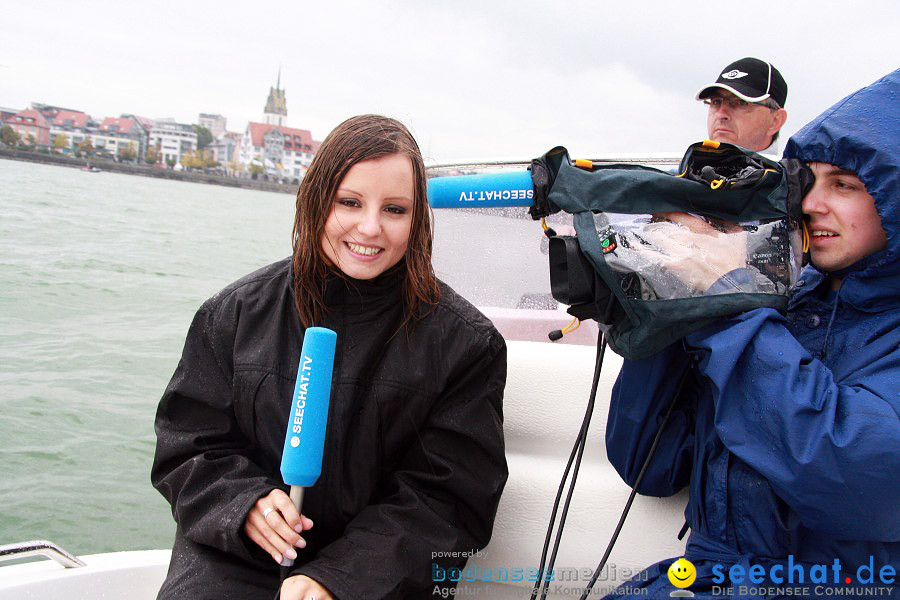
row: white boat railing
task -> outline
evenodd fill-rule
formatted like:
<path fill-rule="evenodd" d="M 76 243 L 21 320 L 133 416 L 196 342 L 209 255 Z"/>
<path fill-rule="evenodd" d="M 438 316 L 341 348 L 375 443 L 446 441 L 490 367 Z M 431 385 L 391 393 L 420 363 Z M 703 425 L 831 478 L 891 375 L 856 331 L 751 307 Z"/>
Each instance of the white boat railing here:
<path fill-rule="evenodd" d="M 476 169 L 485 168 L 489 169 L 506 168 L 525 168 L 530 167 L 532 159 L 512 158 L 497 160 L 475 159 L 464 159 L 441 162 L 431 162 L 426 164 L 426 169 L 430 172 L 448 169 Z M 587 159 L 594 163 L 601 164 L 622 164 L 652 166 L 656 167 L 678 165 L 682 159 L 681 155 L 661 153 L 655 156 L 639 155 L 613 155 Z"/>
<path fill-rule="evenodd" d="M 51 559 L 66 568 L 73 568 L 84 567 L 85 563 L 78 558 L 52 542 L 45 540 L 33 540 L 5 545 L 0 545 L 0 562 L 41 555 Z"/>

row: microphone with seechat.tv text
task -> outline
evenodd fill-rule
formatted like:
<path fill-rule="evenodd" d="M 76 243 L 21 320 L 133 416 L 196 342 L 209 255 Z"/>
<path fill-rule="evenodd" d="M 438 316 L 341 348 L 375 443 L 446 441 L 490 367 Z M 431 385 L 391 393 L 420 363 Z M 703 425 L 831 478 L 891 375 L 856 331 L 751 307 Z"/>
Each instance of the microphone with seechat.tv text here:
<path fill-rule="evenodd" d="M 302 506 L 304 488 L 313 486 L 321 475 L 322 462 L 329 406 L 337 334 L 328 328 L 311 327 L 305 331 L 287 426 L 280 470 L 284 482 L 291 486 L 290 497 L 299 514 Z M 291 566 L 294 561 L 285 557 L 281 566 Z"/>
<path fill-rule="evenodd" d="M 510 172 L 442 177 L 435 177 L 428 180 L 428 199 L 432 208 L 487 208 L 510 207 L 531 207 L 534 196 L 534 191 L 531 173 L 529 170 L 518 170 Z"/>

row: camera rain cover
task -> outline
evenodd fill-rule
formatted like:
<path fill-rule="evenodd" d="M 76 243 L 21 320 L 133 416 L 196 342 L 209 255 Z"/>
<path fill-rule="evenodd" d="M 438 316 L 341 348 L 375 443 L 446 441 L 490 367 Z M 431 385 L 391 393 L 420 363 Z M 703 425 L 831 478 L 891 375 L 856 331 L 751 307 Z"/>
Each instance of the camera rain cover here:
<path fill-rule="evenodd" d="M 647 357 L 687 334 L 719 318 L 760 307 L 786 310 L 788 292 L 797 280 L 802 262 L 802 235 L 800 203 L 812 177 L 797 160 L 776 162 L 733 145 L 706 141 L 689 146 L 676 175 L 652 168 L 627 164 L 597 164 L 584 161 L 571 162 L 565 148 L 557 147 L 531 164 L 536 196 L 531 214 L 536 219 L 562 210 L 572 214 L 579 248 L 597 274 L 597 285 L 605 288 L 595 296 L 618 306 L 596 307 L 612 349 L 627 359 Z"/>

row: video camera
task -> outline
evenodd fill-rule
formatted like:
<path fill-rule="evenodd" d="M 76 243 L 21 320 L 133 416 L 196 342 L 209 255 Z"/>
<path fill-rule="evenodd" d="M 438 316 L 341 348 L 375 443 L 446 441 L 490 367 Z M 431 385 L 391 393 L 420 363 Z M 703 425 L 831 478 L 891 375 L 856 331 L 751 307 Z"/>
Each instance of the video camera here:
<path fill-rule="evenodd" d="M 643 358 L 715 319 L 762 306 L 785 311 L 788 296 L 803 263 L 805 237 L 800 202 L 813 181 L 811 172 L 798 161 L 787 159 L 777 162 L 733 145 L 706 141 L 689 146 L 675 174 L 646 166 L 571 160 L 564 147 L 557 147 L 532 162 L 529 170 L 502 174 L 432 178 L 429 182 L 429 199 L 433 207 L 526 206 L 535 221 L 563 211 L 572 215 L 576 236 L 551 236 L 549 242 L 551 293 L 556 300 L 569 306 L 568 312 L 579 319 L 595 319 L 605 331 L 613 350 L 626 358 Z"/>

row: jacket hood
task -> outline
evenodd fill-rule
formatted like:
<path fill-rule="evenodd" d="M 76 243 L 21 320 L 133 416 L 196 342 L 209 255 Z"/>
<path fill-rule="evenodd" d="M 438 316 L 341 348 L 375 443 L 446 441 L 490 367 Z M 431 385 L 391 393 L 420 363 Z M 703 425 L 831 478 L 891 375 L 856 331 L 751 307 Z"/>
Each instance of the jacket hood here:
<path fill-rule="evenodd" d="M 870 85 L 848 96 L 824 112 L 789 139 L 785 149 L 785 157 L 798 159 L 804 162 L 823 162 L 856 173 L 874 200 L 888 243 L 886 248 L 863 259 L 840 273 L 844 278 L 840 296 L 861 307 L 872 307 L 885 301 L 895 304 L 900 295 L 900 206 L 900 175 L 898 171 L 900 152 L 897 142 L 900 137 L 900 68 Z"/>

